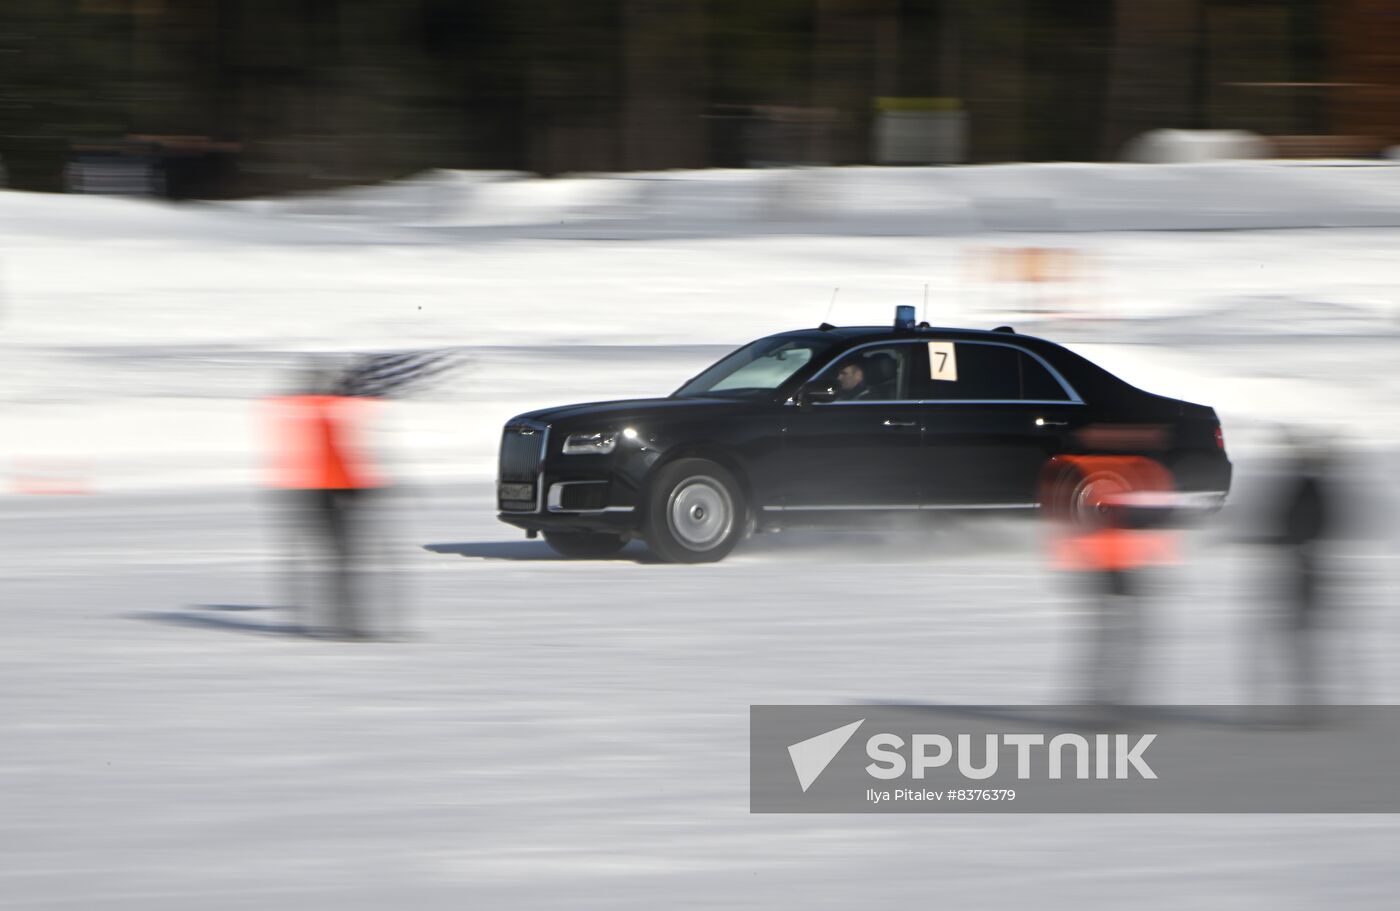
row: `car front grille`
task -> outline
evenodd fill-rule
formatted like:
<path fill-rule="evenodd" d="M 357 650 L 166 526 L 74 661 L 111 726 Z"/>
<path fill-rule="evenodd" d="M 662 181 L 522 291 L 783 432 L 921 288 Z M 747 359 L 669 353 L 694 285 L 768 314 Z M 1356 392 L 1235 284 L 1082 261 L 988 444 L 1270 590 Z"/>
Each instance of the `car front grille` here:
<path fill-rule="evenodd" d="M 501 443 L 498 478 L 499 484 L 517 486 L 523 484 L 537 485 L 533 497 L 528 500 L 518 499 L 499 499 L 499 508 L 504 511 L 519 512 L 533 512 L 538 510 L 540 503 L 540 494 L 538 486 L 547 436 L 547 425 L 517 422 L 507 425 L 504 430 Z"/>

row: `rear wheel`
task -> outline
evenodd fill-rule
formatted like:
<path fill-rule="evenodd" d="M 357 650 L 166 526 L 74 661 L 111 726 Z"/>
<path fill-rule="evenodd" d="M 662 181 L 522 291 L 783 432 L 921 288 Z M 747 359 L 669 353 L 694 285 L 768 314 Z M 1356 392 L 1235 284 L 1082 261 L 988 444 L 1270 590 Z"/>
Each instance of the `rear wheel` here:
<path fill-rule="evenodd" d="M 620 536 L 604 533 L 574 532 L 553 532 L 545 531 L 543 536 L 547 544 L 562 556 L 574 558 L 600 558 L 614 555 L 622 549 L 626 542 Z"/>
<path fill-rule="evenodd" d="M 1081 457 L 1054 458 L 1047 464 L 1043 478 L 1041 500 L 1042 510 L 1050 518 L 1084 528 L 1098 528 L 1109 523 L 1109 506 L 1121 495 L 1138 491 L 1159 491 L 1171 489 L 1170 476 L 1160 464 L 1140 456 L 1087 456 Z"/>
<path fill-rule="evenodd" d="M 1092 528 L 1105 524 L 1105 502 L 1107 498 L 1131 490 L 1131 484 L 1119 472 L 1096 465 L 1092 462 L 1056 458 L 1047 465 L 1042 490 L 1042 510 L 1047 517 L 1081 527 Z"/>
<path fill-rule="evenodd" d="M 1112 497 L 1131 492 L 1132 488 L 1128 480 L 1118 473 L 1107 470 L 1098 470 L 1084 476 L 1078 480 L 1071 492 L 1068 507 L 1071 520 L 1077 525 L 1091 527 L 1105 524 L 1107 509 L 1106 504 Z"/>
<path fill-rule="evenodd" d="M 649 547 L 658 557 L 669 562 L 692 563 L 713 562 L 724 558 L 743 535 L 747 525 L 746 507 L 740 487 L 731 473 L 719 464 L 705 459 L 681 459 L 662 468 L 653 483 L 647 505 L 646 536 Z"/>

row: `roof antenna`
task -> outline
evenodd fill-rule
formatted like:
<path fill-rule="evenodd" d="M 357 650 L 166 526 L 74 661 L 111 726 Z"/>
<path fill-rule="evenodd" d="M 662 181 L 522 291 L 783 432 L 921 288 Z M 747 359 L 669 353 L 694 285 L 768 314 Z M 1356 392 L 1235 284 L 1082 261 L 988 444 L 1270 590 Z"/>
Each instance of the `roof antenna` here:
<path fill-rule="evenodd" d="M 839 286 L 834 286 L 826 317 L 823 321 L 823 325 L 828 325 L 830 317 L 834 308 L 834 304 L 839 290 Z"/>
<path fill-rule="evenodd" d="M 927 323 L 928 290 L 928 283 L 924 283 L 923 307 L 921 317 L 922 322 Z"/>

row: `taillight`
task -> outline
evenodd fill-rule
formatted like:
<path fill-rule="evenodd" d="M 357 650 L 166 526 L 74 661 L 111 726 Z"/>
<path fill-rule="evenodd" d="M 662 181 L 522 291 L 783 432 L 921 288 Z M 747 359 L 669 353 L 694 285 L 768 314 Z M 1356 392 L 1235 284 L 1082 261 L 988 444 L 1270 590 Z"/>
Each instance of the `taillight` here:
<path fill-rule="evenodd" d="M 1217 447 L 1222 451 L 1226 450 L 1223 438 L 1223 431 L 1221 426 L 1217 424 L 1214 431 L 1214 436 Z"/>

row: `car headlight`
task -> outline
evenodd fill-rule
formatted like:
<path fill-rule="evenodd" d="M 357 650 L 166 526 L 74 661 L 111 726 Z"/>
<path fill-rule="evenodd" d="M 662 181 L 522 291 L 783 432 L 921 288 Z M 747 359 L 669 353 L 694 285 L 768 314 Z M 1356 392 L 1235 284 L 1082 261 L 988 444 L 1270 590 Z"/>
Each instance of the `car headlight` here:
<path fill-rule="evenodd" d="M 595 432 L 593 433 L 574 433 L 567 436 L 563 444 L 562 450 L 563 454 L 607 454 L 612 452 L 616 447 L 619 435 L 615 432 Z"/>

